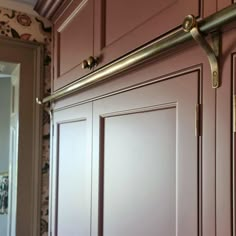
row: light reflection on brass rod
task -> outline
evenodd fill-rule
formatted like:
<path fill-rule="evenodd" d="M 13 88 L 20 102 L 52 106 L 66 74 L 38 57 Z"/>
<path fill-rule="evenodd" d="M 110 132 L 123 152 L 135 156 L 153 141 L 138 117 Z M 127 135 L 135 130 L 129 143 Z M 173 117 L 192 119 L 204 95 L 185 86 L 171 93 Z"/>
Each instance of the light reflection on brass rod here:
<path fill-rule="evenodd" d="M 92 85 L 96 83 L 111 77 L 112 75 L 116 75 L 129 69 L 143 62 L 158 56 L 165 52 L 166 52 L 175 47 L 188 41 L 192 40 L 191 34 L 183 31 L 181 26 L 181 28 L 170 34 L 154 41 L 115 61 L 97 70 L 66 86 L 58 90 L 50 96 L 46 97 L 42 100 L 42 103 L 53 101 L 71 94 L 81 89 Z M 199 28 L 204 35 L 219 29 L 223 26 L 236 20 L 236 2 L 228 7 L 198 22 Z"/>

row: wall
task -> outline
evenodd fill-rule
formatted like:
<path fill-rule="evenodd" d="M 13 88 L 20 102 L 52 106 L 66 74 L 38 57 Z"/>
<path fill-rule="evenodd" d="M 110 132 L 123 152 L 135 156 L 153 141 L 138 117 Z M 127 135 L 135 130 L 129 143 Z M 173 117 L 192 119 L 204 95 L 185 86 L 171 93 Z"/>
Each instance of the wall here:
<path fill-rule="evenodd" d="M 50 23 L 46 20 L 40 17 L 27 14 L 23 13 L 13 10 L 9 10 L 4 8 L 0 8 L 0 35 L 6 37 L 14 38 L 20 40 L 25 40 L 37 42 L 45 44 L 45 49 L 44 68 L 45 72 L 44 79 L 44 95 L 50 95 L 50 73 L 51 51 L 51 27 Z M 41 218 L 41 235 L 44 236 L 49 235 L 47 234 L 48 228 L 48 197 L 49 175 L 49 118 L 47 112 L 44 112 L 43 123 L 43 141 L 42 172 L 42 185 Z"/>
<path fill-rule="evenodd" d="M 0 157 L 0 173 L 4 172 L 8 172 L 9 164 L 9 148 L 10 120 L 10 96 L 11 82 L 10 78 L 0 78 L 0 131 L 0 148 L 1 152 Z M 8 215 L 0 215 L 0 235 L 2 236 L 6 236 L 7 234 L 7 221 Z"/>

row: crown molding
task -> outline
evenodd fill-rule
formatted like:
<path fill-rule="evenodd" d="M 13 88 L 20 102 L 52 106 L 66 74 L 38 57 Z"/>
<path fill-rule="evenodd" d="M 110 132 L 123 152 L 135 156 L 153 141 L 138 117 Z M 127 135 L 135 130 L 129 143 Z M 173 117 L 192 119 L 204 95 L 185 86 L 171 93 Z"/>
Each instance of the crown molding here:
<path fill-rule="evenodd" d="M 71 0 L 38 0 L 35 5 L 34 10 L 40 15 L 50 20 L 52 20 L 55 15 L 62 10 L 63 10 L 64 6 L 68 5 L 69 2 L 71 2 Z"/>

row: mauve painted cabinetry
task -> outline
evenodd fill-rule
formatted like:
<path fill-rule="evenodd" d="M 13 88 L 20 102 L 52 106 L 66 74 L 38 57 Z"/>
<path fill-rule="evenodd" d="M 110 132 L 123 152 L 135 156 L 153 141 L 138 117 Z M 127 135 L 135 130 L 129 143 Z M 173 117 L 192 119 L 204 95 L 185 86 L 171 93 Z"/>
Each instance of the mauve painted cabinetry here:
<path fill-rule="evenodd" d="M 61 16 L 55 21 L 54 26 L 54 57 L 53 64 L 54 90 L 64 86 L 88 73 L 88 71 L 81 69 L 81 62 L 89 57 L 93 55 L 93 39 L 94 35 L 93 30 L 93 8 L 94 8 L 92 0 L 80 1 L 82 0 L 74 0 L 65 10 Z"/>
<path fill-rule="evenodd" d="M 52 203 L 50 228 L 53 236 L 77 235 L 90 236 L 132 236 L 143 235 L 154 236 L 158 235 L 167 236 L 232 236 L 232 169 L 231 138 L 231 76 L 230 72 L 235 64 L 235 53 L 228 53 L 235 38 L 235 32 L 229 32 L 223 39 L 223 75 L 221 87 L 216 90 L 211 88 L 210 69 L 207 57 L 201 48 L 194 43 L 172 51 L 171 55 L 160 58 L 91 88 L 56 102 L 54 108 L 54 125 L 52 169 Z M 195 107 L 200 103 L 200 112 L 201 126 L 199 136 L 195 136 Z"/>
<path fill-rule="evenodd" d="M 209 63 L 205 52 L 194 42 L 179 47 L 170 54 L 160 57 L 90 88 L 55 102 L 54 113 L 53 155 L 51 161 L 51 188 L 50 231 L 53 236 L 81 235 L 86 236 L 135 236 L 139 235 L 156 236 L 230 236 L 235 235 L 235 174 L 236 170 L 235 153 L 235 138 L 232 134 L 232 98 L 236 91 L 236 50 L 235 46 L 236 30 L 228 28 L 222 35 L 222 52 L 220 60 L 221 86 L 217 89 L 212 89 Z M 123 1 L 116 1 L 113 6 L 108 2 L 97 0 L 94 5 L 92 1 L 85 1 L 83 6 L 80 1 L 74 1 L 55 23 L 55 49 L 54 65 L 60 64 L 61 75 L 54 79 L 55 90 L 89 73 L 81 69 L 81 61 L 92 55 L 103 57 L 100 66 L 120 56 L 124 53 L 143 43 L 133 36 L 146 32 L 144 28 L 153 25 L 153 20 L 168 19 L 171 7 L 164 9 L 163 19 L 160 12 L 151 19 L 146 16 L 153 9 L 142 9 L 147 20 L 135 18 L 136 9 L 130 7 L 134 21 L 122 28 L 120 24 L 124 24 L 128 16 L 124 13 L 121 7 Z M 206 16 L 215 11 L 215 2 L 204 1 L 204 13 L 200 12 L 200 16 Z M 195 136 L 196 118 L 200 119 L 199 133 Z M 163 34 L 168 28 L 159 29 L 154 27 L 157 35 Z M 139 39 L 151 39 L 151 33 L 146 33 Z M 191 3 L 186 5 L 193 7 L 199 10 L 198 6 Z M 196 107 L 199 107 L 199 117 L 196 117 Z M 178 25 L 177 21 L 172 23 L 173 28 Z M 94 19 L 85 20 L 93 14 Z M 179 17 L 182 23 L 182 15 L 180 10 Z M 137 21 L 144 21 L 136 27 Z M 122 17 L 122 22 L 115 20 Z M 111 55 L 105 56 L 109 51 Z"/>
<path fill-rule="evenodd" d="M 81 62 L 92 56 L 99 58 L 98 68 L 118 58 L 123 55 L 181 25 L 185 16 L 189 14 L 193 14 L 199 18 L 202 18 L 216 11 L 216 2 L 211 0 L 199 1 L 201 0 L 148 0 L 144 1 L 130 0 L 74 0 L 66 7 L 58 13 L 54 20 L 54 91 L 74 81 L 91 72 L 91 69 L 81 69 Z"/>
<path fill-rule="evenodd" d="M 218 8 L 218 10 L 220 10 L 230 5 L 231 4 L 235 3 L 236 1 L 236 0 L 218 0 L 217 2 L 218 6 L 217 4 Z"/>

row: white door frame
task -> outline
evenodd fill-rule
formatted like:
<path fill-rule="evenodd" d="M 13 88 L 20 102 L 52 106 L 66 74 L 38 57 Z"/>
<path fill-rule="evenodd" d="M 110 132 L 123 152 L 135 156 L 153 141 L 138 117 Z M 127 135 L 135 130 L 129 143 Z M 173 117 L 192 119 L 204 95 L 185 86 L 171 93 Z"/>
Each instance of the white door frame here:
<path fill-rule="evenodd" d="M 15 68 L 11 74 L 11 86 L 10 90 L 11 94 L 10 109 L 10 129 L 9 162 L 9 187 L 8 210 L 8 219 L 7 232 L 7 236 L 11 236 L 16 235 L 16 223 L 17 201 L 17 177 L 18 155 L 18 142 L 19 132 L 18 134 L 19 128 L 19 95 L 20 73 L 20 64 L 16 64 Z"/>

